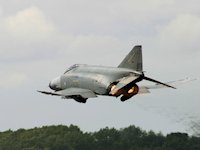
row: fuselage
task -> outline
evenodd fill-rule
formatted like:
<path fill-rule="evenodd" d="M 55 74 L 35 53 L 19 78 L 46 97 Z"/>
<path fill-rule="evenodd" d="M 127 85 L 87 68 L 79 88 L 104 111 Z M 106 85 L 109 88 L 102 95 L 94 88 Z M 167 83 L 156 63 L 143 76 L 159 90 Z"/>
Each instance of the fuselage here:
<path fill-rule="evenodd" d="M 49 83 L 49 87 L 53 90 L 53 92 L 43 91 L 37 91 L 48 95 L 61 96 L 62 98 L 73 99 L 84 104 L 88 98 L 93 98 L 98 96 L 96 95 L 105 95 L 117 97 L 120 97 L 121 101 L 125 101 L 130 98 L 137 94 L 145 93 L 149 93 L 149 87 L 140 87 L 136 84 L 141 81 L 144 80 L 156 83 L 155 87 L 156 86 L 175 88 L 170 85 L 151 78 L 144 75 L 143 71 L 142 54 L 142 49 L 141 45 L 137 45 L 133 47 L 133 48 L 121 62 L 117 67 L 94 66 L 86 65 L 73 65 L 68 69 L 61 75 L 54 79 Z"/>
<path fill-rule="evenodd" d="M 132 74 L 136 76 L 138 76 L 139 72 L 130 69 L 122 68 L 109 67 L 99 66 L 79 65 L 75 65 L 71 67 L 63 74 L 50 82 L 50 88 L 54 90 L 61 90 L 71 88 L 80 88 L 92 90 L 95 93 L 99 95 L 109 95 L 110 89 L 112 84 L 122 78 L 128 76 Z"/>

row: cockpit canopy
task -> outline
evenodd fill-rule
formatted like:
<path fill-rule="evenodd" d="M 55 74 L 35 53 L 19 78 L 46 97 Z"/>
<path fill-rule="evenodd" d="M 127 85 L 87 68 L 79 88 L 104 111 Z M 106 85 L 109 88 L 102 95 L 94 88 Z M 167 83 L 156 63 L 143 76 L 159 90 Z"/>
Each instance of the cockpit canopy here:
<path fill-rule="evenodd" d="M 79 67 L 77 66 L 81 66 L 79 64 L 75 64 L 71 66 L 64 72 L 64 74 L 70 71 L 70 70 L 74 70 L 72 69 Z"/>

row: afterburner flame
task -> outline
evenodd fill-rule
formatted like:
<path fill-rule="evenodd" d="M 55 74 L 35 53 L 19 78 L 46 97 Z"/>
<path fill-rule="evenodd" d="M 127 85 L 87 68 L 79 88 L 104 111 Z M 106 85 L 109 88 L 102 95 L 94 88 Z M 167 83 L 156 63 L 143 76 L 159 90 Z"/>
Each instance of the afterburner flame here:
<path fill-rule="evenodd" d="M 113 91 L 115 89 L 116 85 L 114 85 L 111 87 L 111 91 Z"/>
<path fill-rule="evenodd" d="M 132 87 L 128 92 L 130 94 L 134 92 L 135 88 L 136 87 Z"/>

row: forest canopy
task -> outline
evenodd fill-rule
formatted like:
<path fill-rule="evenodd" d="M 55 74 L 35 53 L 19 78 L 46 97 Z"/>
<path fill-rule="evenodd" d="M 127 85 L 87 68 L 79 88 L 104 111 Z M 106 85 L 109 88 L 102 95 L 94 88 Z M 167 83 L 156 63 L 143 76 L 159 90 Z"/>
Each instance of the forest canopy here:
<path fill-rule="evenodd" d="M 56 126 L 45 126 L 40 128 L 26 129 L 21 129 L 14 131 L 9 130 L 4 132 L 0 132 L 0 150 L 95 150 L 156 150 L 200 150 L 200 138 L 198 137 L 189 136 L 185 133 L 172 133 L 165 136 L 160 133 L 155 133 L 152 131 L 147 132 L 142 130 L 139 128 L 132 125 L 126 128 L 119 129 L 111 128 L 106 127 L 96 132 L 85 132 L 81 131 L 79 127 L 74 125 L 67 126 L 61 125 Z"/>

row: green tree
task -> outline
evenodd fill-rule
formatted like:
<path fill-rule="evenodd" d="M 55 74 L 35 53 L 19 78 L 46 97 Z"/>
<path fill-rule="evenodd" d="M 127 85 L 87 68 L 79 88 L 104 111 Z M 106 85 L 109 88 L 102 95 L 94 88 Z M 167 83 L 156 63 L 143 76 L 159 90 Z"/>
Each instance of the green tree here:
<path fill-rule="evenodd" d="M 81 131 L 79 127 L 73 125 L 67 126 L 60 125 L 56 126 L 45 126 L 41 128 L 36 128 L 25 130 L 26 129 L 21 129 L 14 131 L 9 130 L 4 132 L 0 132 L 0 150 L 94 150 L 92 149 L 99 150 L 200 150 L 200 137 L 190 137 L 184 133 L 172 133 L 166 136 L 164 136 L 160 133 L 157 134 L 152 131 L 146 132 L 137 127 L 133 126 L 133 125 L 123 129 L 117 130 L 113 128 L 108 128 L 101 129 L 97 132 L 89 133 Z"/>
<path fill-rule="evenodd" d="M 95 149 L 98 150 L 102 150 L 102 149 L 106 150 L 115 149 L 120 149 L 120 143 L 119 145 L 120 138 L 120 134 L 116 129 L 112 128 L 113 129 L 106 128 L 104 129 L 102 129 L 97 132 L 96 132 L 93 134 L 94 140 Z"/>
<path fill-rule="evenodd" d="M 164 147 L 167 150 L 188 150 L 189 148 L 189 138 L 187 134 L 185 133 L 172 133 L 168 135 L 167 136 L 165 140 Z"/>

